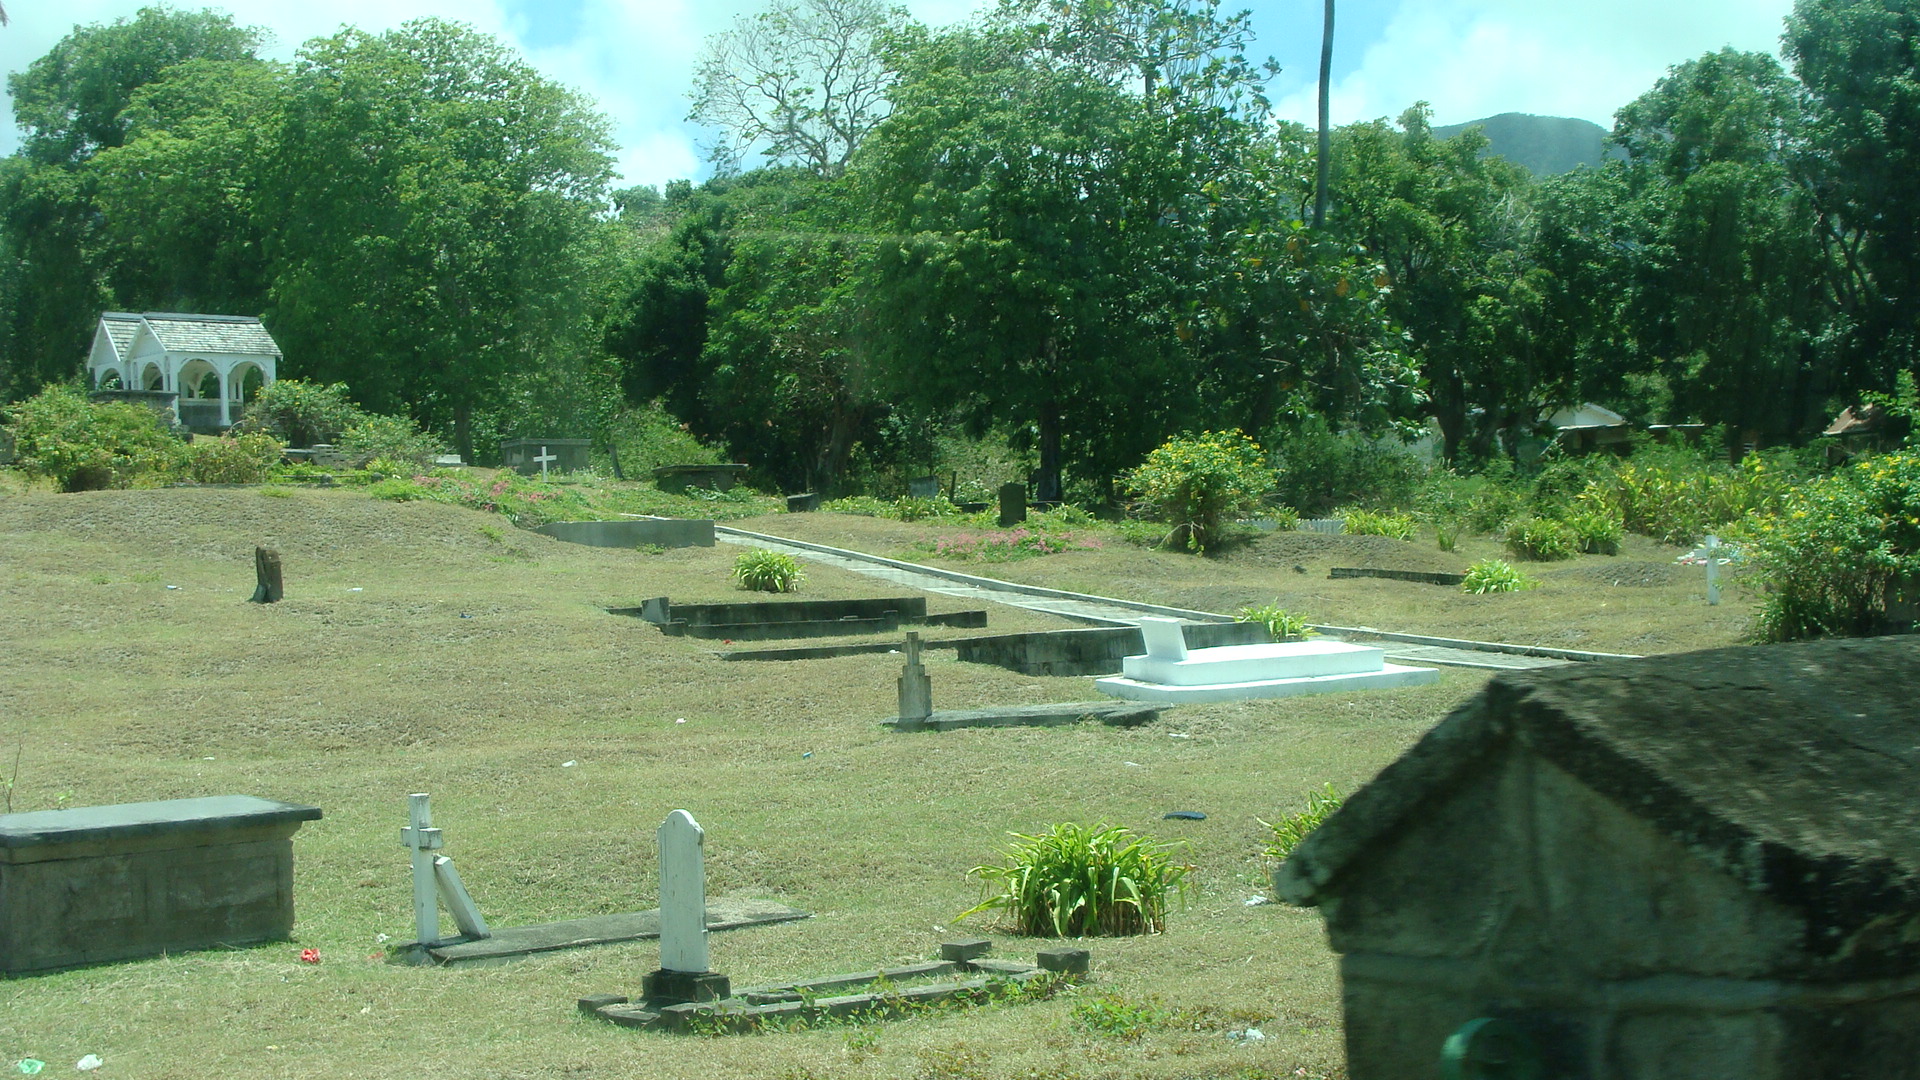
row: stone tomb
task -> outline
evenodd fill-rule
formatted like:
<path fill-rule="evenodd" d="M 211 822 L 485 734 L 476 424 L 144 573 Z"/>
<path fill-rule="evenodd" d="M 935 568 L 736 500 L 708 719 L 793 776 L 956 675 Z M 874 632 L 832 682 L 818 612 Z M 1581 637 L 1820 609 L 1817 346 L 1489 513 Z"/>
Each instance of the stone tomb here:
<path fill-rule="evenodd" d="M 986 611 L 968 611 L 928 614 L 925 596 L 866 599 L 801 601 L 775 601 L 711 604 L 672 604 L 667 596 L 648 599 L 638 608 L 609 608 L 611 614 L 635 616 L 656 624 L 666 635 L 737 641 L 837 636 L 894 631 L 907 624 L 985 627 Z"/>
<path fill-rule="evenodd" d="M 1797 1080 L 1920 1076 L 1920 673 L 1920 638 L 1907 636 L 1739 648 L 1503 674 L 1431 730 L 1297 847 L 1274 877 L 1281 898 L 1321 908 L 1342 975 L 1348 1067 L 1354 1080 L 1442 1076 L 1552 1077 L 1561 1080 Z"/>
<path fill-rule="evenodd" d="M 1187 649 L 1179 620 L 1143 616 L 1139 621 L 1147 654 L 1124 658 L 1122 676 L 1098 679 L 1094 685 L 1105 694 L 1131 700 L 1167 703 L 1202 702 L 1283 697 L 1338 691 L 1423 685 L 1437 681 L 1437 669 L 1386 664 L 1383 649 L 1324 638 L 1302 641 Z"/>
<path fill-rule="evenodd" d="M 530 476 L 585 471 L 591 468 L 589 453 L 591 442 L 587 439 L 549 438 L 505 439 L 500 444 L 503 467 L 512 469 L 521 474 Z"/>
<path fill-rule="evenodd" d="M 292 838 L 303 822 L 321 818 L 319 808 L 232 795 L 0 815 L 0 973 L 13 974 L 158 955 L 168 952 L 282 940 L 290 936 L 294 922 Z"/>

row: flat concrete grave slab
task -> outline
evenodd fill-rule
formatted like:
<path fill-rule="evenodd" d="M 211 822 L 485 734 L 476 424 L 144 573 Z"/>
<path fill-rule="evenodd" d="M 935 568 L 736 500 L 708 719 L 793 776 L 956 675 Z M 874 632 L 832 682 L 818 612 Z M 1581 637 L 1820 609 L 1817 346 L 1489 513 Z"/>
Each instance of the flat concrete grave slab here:
<path fill-rule="evenodd" d="M 1162 709 L 1159 705 L 1130 702 L 1100 701 L 1030 705 L 1016 705 L 970 710 L 935 710 L 922 720 L 907 720 L 897 717 L 882 721 L 883 725 L 897 732 L 926 730 L 943 731 L 967 728 L 1002 727 L 1044 727 L 1065 726 L 1094 720 L 1112 726 L 1128 727 L 1141 725 L 1158 719 Z"/>
<path fill-rule="evenodd" d="M 1095 680 L 1102 693 L 1129 700 L 1165 703 L 1199 702 L 1282 697 L 1333 691 L 1419 685 L 1437 681 L 1438 670 L 1385 664 L 1383 649 L 1324 638 L 1301 641 L 1188 650 L 1177 633 L 1180 624 L 1172 619 L 1143 618 L 1140 625 L 1149 650 L 1146 655 L 1125 657 L 1122 676 Z"/>
<path fill-rule="evenodd" d="M 964 949 L 941 948 L 944 959 L 931 962 L 746 988 L 718 1001 L 664 1003 L 609 993 L 579 999 L 580 1010 L 621 1026 L 681 1032 L 701 1031 L 751 1032 L 768 1023 L 808 1023 L 839 1018 L 882 1019 L 908 1013 L 926 1005 L 943 1002 L 977 1003 L 991 1000 L 999 989 L 1020 986 L 1050 974 L 1041 965 L 988 958 L 978 944 L 970 941 Z M 1057 977 L 1072 979 L 1087 968 L 1058 970 Z"/>
<path fill-rule="evenodd" d="M 287 939 L 293 928 L 292 837 L 304 821 L 320 819 L 321 809 L 247 796 L 233 795 L 0 815 L 0 973 L 12 974 L 158 955 L 162 953 Z"/>
<path fill-rule="evenodd" d="M 950 643 L 961 661 L 996 665 L 1022 674 L 1040 676 L 1102 676 L 1122 673 L 1125 656 L 1141 653 L 1146 648 L 1141 628 L 1134 625 L 1035 632 L 964 638 Z M 1180 623 L 1180 633 L 1186 649 L 1194 649 L 1269 642 L 1270 638 L 1264 625 L 1256 622 Z"/>
<path fill-rule="evenodd" d="M 1466 575 L 1457 573 L 1414 571 L 1374 568 L 1332 567 L 1329 571 L 1329 579 L 1375 578 L 1456 587 L 1463 583 Z"/>
<path fill-rule="evenodd" d="M 711 604 L 673 604 L 667 596 L 649 599 L 637 607 L 609 608 L 611 614 L 637 617 L 656 624 L 667 635 L 736 641 L 846 636 L 853 634 L 891 632 L 905 625 L 935 625 L 961 627 L 985 627 L 985 610 L 928 614 L 925 596 L 863 599 L 770 601 Z"/>
<path fill-rule="evenodd" d="M 521 927 L 493 928 L 490 938 L 445 943 L 424 950 L 428 959 L 441 964 L 500 962 L 542 952 L 653 939 L 661 935 L 660 911 L 656 910 L 595 916 Z M 794 921 L 811 917 L 811 913 L 766 900 L 742 899 L 713 899 L 706 904 L 706 928 L 709 933 Z"/>
<path fill-rule="evenodd" d="M 555 522 L 539 526 L 534 531 L 565 542 L 607 548 L 634 549 L 646 544 L 664 548 L 711 547 L 715 545 L 715 524 L 713 520 L 647 517 L 597 521 Z"/>

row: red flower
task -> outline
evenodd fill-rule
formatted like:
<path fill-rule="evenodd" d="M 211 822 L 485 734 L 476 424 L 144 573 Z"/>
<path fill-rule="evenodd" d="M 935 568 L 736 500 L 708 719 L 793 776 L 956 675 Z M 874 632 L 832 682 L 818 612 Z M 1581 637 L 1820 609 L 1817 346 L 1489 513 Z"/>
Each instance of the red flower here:
<path fill-rule="evenodd" d="M 320 954 L 318 949 L 314 948 L 306 948 L 301 951 L 299 959 L 302 963 L 316 964 L 320 963 Z"/>

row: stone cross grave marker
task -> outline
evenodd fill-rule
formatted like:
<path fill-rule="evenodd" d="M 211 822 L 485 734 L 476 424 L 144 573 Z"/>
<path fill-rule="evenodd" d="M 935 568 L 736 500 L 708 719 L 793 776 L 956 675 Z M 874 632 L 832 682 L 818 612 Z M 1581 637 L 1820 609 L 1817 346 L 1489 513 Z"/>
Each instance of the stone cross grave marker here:
<path fill-rule="evenodd" d="M 477 939 L 490 937 L 490 931 L 464 886 L 450 858 L 433 854 L 445 845 L 441 830 L 432 826 L 429 797 L 426 793 L 409 794 L 409 825 L 401 830 L 403 845 L 412 850 L 416 939 L 422 946 L 440 942 L 439 901 L 444 900 L 463 936 Z"/>
<path fill-rule="evenodd" d="M 710 970 L 705 913 L 704 858 L 704 831 L 686 810 L 674 810 L 657 830 L 659 848 L 661 932 L 661 967 L 668 971 L 700 973 Z"/>
<path fill-rule="evenodd" d="M 1707 535 L 1704 543 L 1707 587 L 1707 604 L 1718 605 L 1720 598 L 1718 578 L 1717 574 L 1719 558 L 1718 550 L 1719 542 L 1715 535 Z"/>
<path fill-rule="evenodd" d="M 550 452 L 548 446 L 542 445 L 540 454 L 536 455 L 533 460 L 540 464 L 543 481 L 547 478 L 549 463 L 557 461 L 558 457 Z"/>
<path fill-rule="evenodd" d="M 904 671 L 898 681 L 899 719 L 908 723 L 925 721 L 931 714 L 931 692 L 930 679 L 921 662 L 921 645 L 917 632 L 907 632 L 906 639 Z"/>

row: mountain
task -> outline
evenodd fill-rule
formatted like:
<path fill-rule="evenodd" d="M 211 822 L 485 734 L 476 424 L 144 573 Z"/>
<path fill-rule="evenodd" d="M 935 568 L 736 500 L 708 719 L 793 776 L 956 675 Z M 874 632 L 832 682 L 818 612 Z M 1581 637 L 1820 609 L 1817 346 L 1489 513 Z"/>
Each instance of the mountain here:
<path fill-rule="evenodd" d="M 1538 176 L 1558 174 L 1582 165 L 1597 167 L 1609 154 L 1604 142 L 1607 131 L 1597 124 L 1583 119 L 1505 113 L 1457 125 L 1437 126 L 1431 130 L 1436 137 L 1450 137 L 1475 126 L 1483 128 L 1490 142 L 1488 152 L 1525 167 Z"/>

